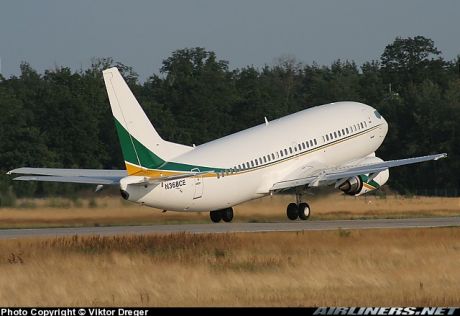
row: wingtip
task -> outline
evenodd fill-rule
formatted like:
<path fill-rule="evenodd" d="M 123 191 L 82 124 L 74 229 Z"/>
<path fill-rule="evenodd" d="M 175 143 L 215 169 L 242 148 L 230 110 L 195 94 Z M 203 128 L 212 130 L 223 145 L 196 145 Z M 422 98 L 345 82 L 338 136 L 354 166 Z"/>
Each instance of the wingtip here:
<path fill-rule="evenodd" d="M 438 155 L 437 156 L 434 160 L 442 159 L 447 157 L 448 156 L 447 153 L 443 153 Z"/>

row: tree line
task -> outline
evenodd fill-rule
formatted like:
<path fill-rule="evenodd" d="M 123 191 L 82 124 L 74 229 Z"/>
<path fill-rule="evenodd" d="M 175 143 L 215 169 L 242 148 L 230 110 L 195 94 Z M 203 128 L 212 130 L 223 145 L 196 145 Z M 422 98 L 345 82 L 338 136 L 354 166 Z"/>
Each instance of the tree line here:
<path fill-rule="evenodd" d="M 177 50 L 163 62 L 160 71 L 141 83 L 133 68 L 108 58 L 94 59 L 90 67 L 76 71 L 64 66 L 39 73 L 24 61 L 20 66 L 20 75 L 0 79 L 0 194 L 37 195 L 71 192 L 82 186 L 42 183 L 13 183 L 4 173 L 11 169 L 23 166 L 43 167 L 120 169 L 124 167 L 122 157 L 102 76 L 102 69 L 117 66 L 162 137 L 168 140 L 189 145 L 202 143 L 262 123 L 265 117 L 271 120 L 317 105 L 344 100 L 363 102 L 377 108 L 389 123 L 389 132 L 377 155 L 386 160 L 447 151 L 449 158 L 442 161 L 392 169 L 389 184 L 391 188 L 402 193 L 410 193 L 419 188 L 430 189 L 460 186 L 460 56 L 453 60 L 445 60 L 431 39 L 420 36 L 410 38 L 397 38 L 385 48 L 379 60 L 371 60 L 359 66 L 353 61 L 336 60 L 331 65 L 305 64 L 291 57 L 281 57 L 274 64 L 261 67 L 248 66 L 240 69 L 230 69 L 228 61 L 219 59 L 214 52 L 198 47 Z"/>

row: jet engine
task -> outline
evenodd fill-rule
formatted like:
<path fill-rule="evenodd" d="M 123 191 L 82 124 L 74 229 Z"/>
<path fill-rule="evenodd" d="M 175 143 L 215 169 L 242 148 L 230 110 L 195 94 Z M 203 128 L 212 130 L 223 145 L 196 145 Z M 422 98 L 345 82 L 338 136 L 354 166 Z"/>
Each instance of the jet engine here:
<path fill-rule="evenodd" d="M 351 177 L 344 181 L 337 182 L 336 186 L 346 194 L 348 195 L 357 196 L 364 194 L 377 189 L 383 185 L 388 181 L 389 177 L 389 173 L 388 169 L 375 174 L 367 174 L 355 176 Z M 368 162 L 374 162 L 383 161 L 379 158 L 375 157 L 370 158 L 366 160 L 372 160 Z"/>

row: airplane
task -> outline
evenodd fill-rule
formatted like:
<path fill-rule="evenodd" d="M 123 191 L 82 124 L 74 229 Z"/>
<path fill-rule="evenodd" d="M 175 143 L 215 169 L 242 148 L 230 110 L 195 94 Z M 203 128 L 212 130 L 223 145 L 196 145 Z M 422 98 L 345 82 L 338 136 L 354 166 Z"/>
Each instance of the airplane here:
<path fill-rule="evenodd" d="M 377 189 L 387 182 L 389 175 L 389 168 L 448 157 L 446 153 L 397 160 L 385 161 L 375 155 L 375 151 L 380 147 L 388 131 L 388 124 L 375 108 L 358 102 L 339 102 L 316 106 L 270 121 L 265 118 L 265 123 L 197 146 L 188 146 L 164 140 L 157 132 L 116 67 L 103 70 L 103 76 L 125 163 L 126 170 L 23 168 L 11 170 L 7 174 L 21 174 L 13 180 L 32 181 L 45 181 L 96 184 L 98 190 L 106 185 L 119 186 L 122 197 L 126 200 L 148 206 L 170 211 L 191 212 L 209 212 L 212 222 L 231 222 L 233 218 L 233 207 L 243 202 L 289 190 L 295 192 L 296 200 L 287 206 L 286 215 L 291 220 L 307 220 L 311 213 L 310 205 L 304 199 L 305 192 L 314 187 L 333 186 L 348 195 L 358 196 Z"/>

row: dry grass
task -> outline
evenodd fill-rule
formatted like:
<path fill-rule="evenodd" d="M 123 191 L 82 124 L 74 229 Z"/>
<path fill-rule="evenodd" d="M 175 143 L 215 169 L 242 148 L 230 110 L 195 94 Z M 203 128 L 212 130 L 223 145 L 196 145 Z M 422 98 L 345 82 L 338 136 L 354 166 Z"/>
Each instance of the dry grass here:
<path fill-rule="evenodd" d="M 159 210 L 126 202 L 117 197 L 100 197 L 94 200 L 80 200 L 74 201 L 59 199 L 37 200 L 25 200 L 18 202 L 23 207 L 15 208 L 0 208 L 0 228 L 25 227 L 82 226 L 127 225 L 162 223 L 209 223 L 208 213 L 185 213 L 171 212 L 163 213 Z M 323 219 L 382 218 L 436 216 L 449 216 L 460 215 L 460 198 L 421 197 L 407 198 L 392 196 L 385 199 L 371 196 L 354 198 L 337 194 L 332 194 L 327 196 L 305 196 L 312 208 L 312 220 Z M 286 220 L 285 211 L 287 204 L 295 200 L 293 196 L 272 196 L 248 202 L 235 207 L 235 221 L 256 222 Z"/>
<path fill-rule="evenodd" d="M 23 306 L 107 305 L 112 306 L 312 306 L 371 306 L 459 306 L 460 299 L 460 228 L 445 228 L 440 229 L 341 231 L 318 232 L 194 235 L 185 234 L 120 237 L 74 237 L 34 240 L 0 240 L 0 306 L 12 305 Z"/>

